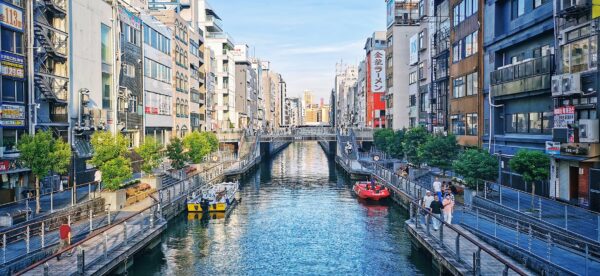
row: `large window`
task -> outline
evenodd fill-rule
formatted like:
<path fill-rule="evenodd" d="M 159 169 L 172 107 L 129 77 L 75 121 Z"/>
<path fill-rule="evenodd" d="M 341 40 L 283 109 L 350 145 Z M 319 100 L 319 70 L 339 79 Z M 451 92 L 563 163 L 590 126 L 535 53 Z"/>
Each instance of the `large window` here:
<path fill-rule="evenodd" d="M 478 31 L 476 31 L 459 40 L 453 44 L 453 62 L 455 63 L 461 60 L 471 56 L 478 52 Z"/>
<path fill-rule="evenodd" d="M 472 15 L 477 13 L 478 11 L 478 0 L 463 0 L 458 4 L 454 6 L 453 11 L 453 26 L 456 26 Z"/>
<path fill-rule="evenodd" d="M 140 34 L 139 30 L 136 29 L 123 22 L 122 21 L 120 25 L 121 29 L 121 34 L 124 40 L 132 44 L 139 46 L 140 44 Z"/>
<path fill-rule="evenodd" d="M 451 118 L 451 123 L 452 133 L 456 135 L 465 135 L 466 133 L 464 120 L 464 116 L 462 115 L 452 115 Z"/>
<path fill-rule="evenodd" d="M 416 96 L 417 95 L 410 95 L 409 98 L 409 105 L 412 107 L 416 106 L 416 101 L 417 103 Z"/>
<path fill-rule="evenodd" d="M 418 37 L 419 49 L 425 49 L 426 47 L 424 39 L 424 33 L 422 30 L 420 33 L 419 31 Z"/>
<path fill-rule="evenodd" d="M 476 95 L 478 92 L 478 72 L 473 73 L 462 77 L 455 78 L 453 84 L 453 98 L 459 98 L 467 96 Z"/>
<path fill-rule="evenodd" d="M 198 57 L 199 57 L 199 46 L 197 45 L 191 41 L 190 42 L 190 53 L 195 56 Z"/>
<path fill-rule="evenodd" d="M 2 29 L 1 34 L 2 34 L 1 39 L 2 50 L 4 51 L 22 54 L 23 52 L 23 36 L 20 32 L 16 32 L 8 29 Z"/>
<path fill-rule="evenodd" d="M 18 142 L 19 138 L 26 134 L 26 130 L 24 129 L 10 129 L 4 128 L 2 131 L 2 143 L 1 145 L 6 148 L 4 149 L 7 151 L 16 150 L 16 146 Z"/>
<path fill-rule="evenodd" d="M 102 72 L 102 108 L 107 110 L 111 109 L 111 103 L 112 77 L 110 74 Z"/>
<path fill-rule="evenodd" d="M 512 4 L 511 2 L 512 8 L 512 17 L 513 19 L 523 15 L 525 12 L 525 0 L 512 0 Z"/>
<path fill-rule="evenodd" d="M 553 124 L 553 112 L 533 112 L 527 113 L 506 114 L 506 122 L 505 133 L 520 133 L 543 134 L 550 134 L 552 130 Z"/>
<path fill-rule="evenodd" d="M 467 126 L 466 135 L 473 136 L 477 136 L 478 134 L 478 114 L 476 113 L 468 113 L 470 114 L 466 114 L 466 118 Z"/>
<path fill-rule="evenodd" d="M 409 84 L 412 84 L 417 82 L 417 73 L 416 71 L 414 72 L 409 73 Z"/>
<path fill-rule="evenodd" d="M 112 52 L 111 31 L 110 27 L 106 25 L 102 24 L 101 27 L 101 54 L 102 62 L 105 64 L 112 64 L 112 56 L 113 56 Z"/>
<path fill-rule="evenodd" d="M 7 78 L 2 78 L 2 101 L 7 102 L 16 102 L 23 103 L 25 95 L 25 89 L 24 82 Z"/>
<path fill-rule="evenodd" d="M 563 73 L 573 73 L 585 71 L 595 68 L 597 64 L 596 54 L 597 40 L 596 36 L 592 36 L 570 42 L 562 47 L 563 57 Z M 567 36 L 571 36 L 571 31 Z"/>
<path fill-rule="evenodd" d="M 171 115 L 171 110 L 172 100 L 171 96 L 163 95 L 151 92 L 146 92 L 146 101 L 145 112 L 146 114 L 165 115 Z"/>
<path fill-rule="evenodd" d="M 144 25 L 144 42 L 154 48 L 166 54 L 170 54 L 170 39 L 155 30 L 147 25 Z"/>
<path fill-rule="evenodd" d="M 144 75 L 147 77 L 170 84 L 171 82 L 171 68 L 168 67 L 153 60 L 146 58 L 145 57 L 144 64 Z"/>

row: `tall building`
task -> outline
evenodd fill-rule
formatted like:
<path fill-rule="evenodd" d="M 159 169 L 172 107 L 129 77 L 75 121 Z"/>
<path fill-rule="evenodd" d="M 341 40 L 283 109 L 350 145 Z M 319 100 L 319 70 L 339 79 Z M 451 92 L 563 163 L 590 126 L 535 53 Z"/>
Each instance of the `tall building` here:
<path fill-rule="evenodd" d="M 431 97 L 430 106 L 432 114 L 431 124 L 433 132 L 442 133 L 448 131 L 448 110 L 449 104 L 448 100 L 449 82 L 449 48 L 450 30 L 449 7 L 449 0 L 442 1 L 433 1 L 433 22 L 433 26 L 431 29 L 433 34 L 430 38 L 431 64 Z"/>
<path fill-rule="evenodd" d="M 364 60 L 359 63 L 358 68 L 358 73 L 357 80 L 355 88 L 356 89 L 355 110 L 355 114 L 354 125 L 357 127 L 366 127 L 366 64 Z M 335 110 L 334 106 L 334 102 L 330 101 L 330 103 L 332 106 L 331 110 Z M 388 70 L 387 72 L 391 71 L 388 66 Z M 333 119 L 332 117 L 329 118 Z"/>
<path fill-rule="evenodd" d="M 459 144 L 463 146 L 479 146 L 483 130 L 483 109 L 482 76 L 483 52 L 482 48 L 483 34 L 483 25 L 481 8 L 483 1 L 479 0 L 455 0 L 450 2 L 450 22 L 452 27 L 450 31 L 450 54 L 451 59 L 450 66 L 449 112 L 450 132 L 456 135 Z"/>
<path fill-rule="evenodd" d="M 411 68 L 411 76 L 409 76 L 409 80 L 412 86 L 411 95 L 415 101 L 417 106 L 413 105 L 411 116 L 417 125 L 422 126 L 432 131 L 431 125 L 432 117 L 431 119 L 430 91 L 431 75 L 430 40 L 430 35 L 433 25 L 424 19 L 418 26 L 418 31 L 410 38 L 410 60 L 413 65 Z M 433 3 L 430 1 L 418 1 L 418 18 L 425 18 L 429 13 Z M 413 6 L 410 12 L 416 11 Z"/>
<path fill-rule="evenodd" d="M 411 0 L 402 1 L 392 0 L 387 0 L 387 4 L 386 63 L 386 114 L 387 126 L 396 129 L 408 128 L 415 125 L 415 122 L 411 125 L 409 117 L 410 110 L 409 95 L 409 88 L 406 77 L 411 73 L 411 66 L 407 61 L 411 56 L 416 49 L 408 48 L 412 45 L 407 43 L 418 31 L 419 26 L 418 15 L 418 2 Z"/>
<path fill-rule="evenodd" d="M 366 78 L 367 82 L 366 95 L 366 127 L 382 128 L 386 128 L 386 109 L 385 94 L 387 86 L 386 83 L 386 64 L 385 66 L 386 58 L 385 50 L 386 48 L 386 32 L 382 31 L 378 31 L 373 33 L 372 37 L 369 37 L 366 42 L 364 48 L 366 52 Z"/>
<path fill-rule="evenodd" d="M 296 126 L 296 127 L 301 125 L 301 102 L 299 98 L 295 97 L 289 97 L 291 98 L 286 98 L 286 106 L 287 112 L 286 110 L 285 125 L 288 126 Z"/>
<path fill-rule="evenodd" d="M 338 71 L 335 78 L 335 89 L 337 97 L 337 118 L 338 126 L 345 127 L 352 127 L 358 114 L 357 110 L 355 106 L 357 88 L 358 70 L 356 66 L 349 66 L 339 65 Z"/>
<path fill-rule="evenodd" d="M 264 129 L 266 121 L 265 120 L 265 110 L 264 105 L 265 107 L 263 92 L 263 78 L 262 63 L 259 59 L 251 58 L 251 66 L 253 73 L 252 73 L 256 78 L 256 109 L 255 107 L 256 112 L 254 129 L 257 130 Z"/>
<path fill-rule="evenodd" d="M 534 3 L 529 5 L 518 1 L 511 2 L 487 2 L 484 7 L 485 53 L 483 83 L 483 90 L 486 100 L 484 104 L 483 147 L 489 150 L 491 154 L 501 155 L 502 167 L 501 176 L 499 180 L 501 184 L 524 190 L 530 191 L 532 187 L 526 187 L 521 176 L 511 171 L 508 163 L 518 150 L 523 149 L 543 151 L 545 147 L 545 141 L 552 141 L 553 101 L 551 94 L 551 79 L 554 72 L 554 24 L 553 5 L 551 1 Z M 538 185 L 536 192 L 547 196 L 551 193 L 548 185 Z M 467 116 L 467 134 L 473 128 Z M 471 89 L 467 85 L 467 92 Z"/>
<path fill-rule="evenodd" d="M 235 45 L 234 50 L 235 74 L 235 110 L 239 115 L 239 124 L 241 128 L 246 129 L 251 125 L 250 115 L 253 113 L 251 109 L 252 105 L 252 98 L 255 93 L 256 89 L 255 78 L 252 77 L 253 70 L 252 70 L 248 55 L 249 46 L 245 45 Z"/>
<path fill-rule="evenodd" d="M 555 56 L 556 71 L 551 82 L 553 117 L 552 147 L 547 150 L 552 156 L 550 186 L 550 196 L 586 207 L 596 211 L 600 211 L 600 167 L 599 112 L 598 97 L 600 89 L 600 81 L 598 67 L 598 44 L 600 33 L 598 19 L 590 19 L 590 7 L 592 1 L 554 1 L 555 27 Z M 546 127 L 545 122 L 546 116 L 542 115 L 542 130 Z M 591 17 L 598 17 L 597 10 Z M 546 5 L 542 5 L 540 11 L 544 10 Z"/>

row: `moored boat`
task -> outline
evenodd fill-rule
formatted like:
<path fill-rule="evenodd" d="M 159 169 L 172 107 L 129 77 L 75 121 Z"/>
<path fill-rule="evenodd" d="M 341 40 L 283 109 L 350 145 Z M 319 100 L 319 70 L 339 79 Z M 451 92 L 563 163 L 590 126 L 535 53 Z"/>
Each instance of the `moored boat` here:
<path fill-rule="evenodd" d="M 358 182 L 354 185 L 353 190 L 358 197 L 365 199 L 378 200 L 386 198 L 390 196 L 390 193 L 388 189 L 382 185 L 378 184 L 373 185 L 367 182 Z"/>
<path fill-rule="evenodd" d="M 235 205 L 239 201 L 238 194 L 239 183 L 235 182 L 226 182 L 222 183 L 216 184 L 207 189 L 202 191 L 201 194 L 188 200 L 187 206 L 188 212 L 226 212 Z"/>

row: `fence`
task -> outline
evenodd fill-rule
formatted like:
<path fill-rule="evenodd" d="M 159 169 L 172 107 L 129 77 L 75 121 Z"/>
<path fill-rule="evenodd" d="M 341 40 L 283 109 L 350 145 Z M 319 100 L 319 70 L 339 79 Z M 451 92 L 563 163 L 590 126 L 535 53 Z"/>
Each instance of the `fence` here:
<path fill-rule="evenodd" d="M 530 217 L 555 226 L 573 234 L 575 236 L 581 237 L 593 241 L 600 242 L 600 214 L 592 211 L 536 195 L 532 197 L 530 193 L 526 193 L 512 188 L 489 182 L 485 182 L 477 192 L 480 197 L 497 203 L 505 207 L 522 213 Z"/>

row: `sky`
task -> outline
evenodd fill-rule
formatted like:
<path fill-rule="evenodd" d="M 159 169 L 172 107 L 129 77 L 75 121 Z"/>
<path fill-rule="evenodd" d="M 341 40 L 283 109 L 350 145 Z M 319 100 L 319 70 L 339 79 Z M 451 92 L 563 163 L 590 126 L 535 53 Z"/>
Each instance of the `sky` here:
<path fill-rule="evenodd" d="M 384 0 L 209 0 L 210 4 L 223 20 L 223 27 L 234 39 L 236 44 L 249 44 L 251 55 L 255 54 L 257 58 L 270 61 L 272 70 L 281 74 L 286 82 L 288 96 L 300 96 L 305 89 L 312 90 L 318 99 L 322 97 L 327 101 L 333 88 L 336 64 L 342 61 L 346 64 L 357 64 L 364 56 L 364 45 L 367 38 L 375 31 L 385 31 L 386 8 Z"/>

